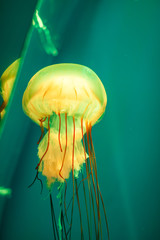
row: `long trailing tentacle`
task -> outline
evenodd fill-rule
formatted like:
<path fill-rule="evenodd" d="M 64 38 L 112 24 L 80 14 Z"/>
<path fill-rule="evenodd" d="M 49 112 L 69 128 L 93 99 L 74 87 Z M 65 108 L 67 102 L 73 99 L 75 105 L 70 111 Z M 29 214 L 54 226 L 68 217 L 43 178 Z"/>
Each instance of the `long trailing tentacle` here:
<path fill-rule="evenodd" d="M 91 158 L 91 163 L 93 167 L 96 180 L 96 182 L 95 180 L 97 188 L 97 192 L 98 208 L 98 225 L 99 223 L 98 227 L 100 227 L 101 235 L 101 240 L 103 237 L 102 231 L 101 218 L 100 213 L 99 198 L 99 187 L 97 173 L 97 168 L 95 167 L 95 163 L 93 155 L 92 147 L 93 143 L 91 145 L 91 139 L 90 135 L 91 133 L 91 129 L 92 127 L 90 123 L 88 127 L 89 137 L 90 152 Z M 99 238 L 99 235 L 98 236 Z"/>
<path fill-rule="evenodd" d="M 84 238 L 83 230 L 82 221 L 81 211 L 79 198 L 78 191 L 77 183 L 77 179 L 75 177 L 75 179 L 76 193 L 78 206 L 80 219 L 81 235 L 81 240 L 85 239 Z"/>
<path fill-rule="evenodd" d="M 99 207 L 98 194 L 96 191 L 95 182 L 92 167 L 92 159 L 90 146 L 89 139 L 89 128 L 87 120 L 86 123 L 86 128 L 87 140 L 88 150 L 89 156 L 89 160 L 91 171 L 92 180 L 94 192 L 95 194 L 96 203 L 97 207 L 98 223 L 98 232 L 97 239 L 99 239 L 99 235 L 100 221 L 100 211 Z"/>
<path fill-rule="evenodd" d="M 50 192 L 50 201 L 51 211 L 52 223 L 54 236 L 55 240 L 58 239 L 59 240 L 59 236 L 58 229 L 56 221 L 54 209 L 53 204 L 53 202 L 52 197 Z"/>
<path fill-rule="evenodd" d="M 99 197 L 99 186 L 98 182 L 97 173 L 95 166 L 95 162 L 94 160 L 92 148 L 90 136 L 92 126 L 90 125 L 92 124 L 89 124 L 88 129 L 88 142 L 90 150 L 90 157 L 92 166 L 93 166 L 95 178 L 97 179 L 95 179 L 97 190 L 97 203 L 98 219 L 98 240 L 99 238 L 99 229 L 100 231 L 101 239 L 103 238 L 102 231 L 101 219 L 100 212 Z"/>
<path fill-rule="evenodd" d="M 69 239 L 67 237 L 67 233 L 65 224 L 63 211 L 62 209 L 61 214 L 62 225 L 64 232 L 65 240 Z"/>
<path fill-rule="evenodd" d="M 81 121 L 82 137 L 84 149 L 85 159 L 86 166 L 87 178 L 89 194 L 89 198 L 90 214 L 90 222 L 92 221 L 91 218 L 92 220 L 91 215 L 93 210 L 94 223 L 95 227 L 95 232 L 96 240 L 98 235 L 97 230 L 96 220 L 95 209 L 94 204 L 93 193 L 90 177 L 89 177 L 90 175 L 93 176 L 92 166 L 89 163 L 90 160 L 86 159 L 86 150 L 88 147 L 88 143 L 87 134 L 84 136 L 86 136 L 85 141 L 84 143 L 83 130 L 83 119 L 82 117 Z M 90 234 L 91 238 L 92 240 L 92 237 Z M 92 182 L 93 184 L 93 179 Z M 89 172 L 90 170 L 90 174 Z M 92 205 L 92 209 L 91 207 Z M 91 232 L 92 234 L 92 231 Z"/>
<path fill-rule="evenodd" d="M 65 215 L 68 223 L 69 225 L 69 221 L 67 216 L 66 203 L 66 197 L 67 183 L 66 179 L 63 177 L 61 173 L 64 165 L 65 155 L 66 157 L 67 145 L 67 113 L 65 113 L 65 123 L 66 137 L 66 141 L 65 148 L 63 156 L 62 163 L 61 167 L 59 171 L 59 175 L 65 182 L 66 186 L 65 186 L 64 201 Z"/>
<path fill-rule="evenodd" d="M 86 211 L 87 218 L 88 230 L 89 240 L 91 239 L 91 235 L 90 230 L 91 230 L 89 220 L 88 208 L 86 195 L 85 184 L 83 180 L 84 179 L 83 174 L 82 172 L 82 176 L 83 188 L 85 203 Z"/>
<path fill-rule="evenodd" d="M 92 128 L 91 125 L 89 131 L 91 146 L 93 154 L 93 165 L 95 170 L 95 174 L 97 183 L 98 189 L 100 196 L 103 208 L 105 219 L 107 231 L 108 240 L 110 240 L 109 229 L 107 217 L 104 203 L 102 195 L 100 189 L 98 182 L 97 169 L 96 159 L 95 155 L 94 146 L 93 144 L 91 130 Z"/>
<path fill-rule="evenodd" d="M 92 206 L 93 212 L 94 222 L 95 228 L 95 232 L 96 240 L 98 235 L 97 230 L 96 218 L 95 211 L 94 202 L 93 193 L 92 186 L 90 190 L 91 196 Z"/>
<path fill-rule="evenodd" d="M 63 192 L 61 187 L 57 188 L 60 190 L 58 195 L 60 195 L 59 199 L 60 209 L 59 224 L 59 235 L 60 239 L 65 239 L 67 240 L 67 235 L 65 223 L 64 219 L 63 208 L 63 203 L 62 205 L 63 201 Z"/>
<path fill-rule="evenodd" d="M 73 142 L 72 157 L 72 174 L 73 188 L 73 194 L 72 207 L 71 214 L 70 229 L 70 240 L 71 238 L 71 230 L 72 226 L 73 216 L 74 202 L 74 152 L 75 138 L 75 118 L 73 115 Z"/>
<path fill-rule="evenodd" d="M 90 204 L 89 204 L 91 208 L 91 197 L 90 186 L 90 181 L 89 177 L 90 175 L 87 167 L 87 163 L 86 152 L 84 138 L 83 133 L 84 135 L 83 130 L 83 116 L 81 119 L 81 125 L 82 139 L 84 151 L 85 161 L 86 170 L 87 178 L 88 185 L 89 195 L 89 202 Z M 84 195 L 85 199 L 86 211 L 87 217 L 88 227 L 89 239 L 91 238 L 90 227 L 90 225 L 88 211 L 86 196 L 85 189 L 84 180 L 86 179 L 82 178 L 83 184 Z M 91 210 L 90 208 L 90 213 L 91 211 Z"/>

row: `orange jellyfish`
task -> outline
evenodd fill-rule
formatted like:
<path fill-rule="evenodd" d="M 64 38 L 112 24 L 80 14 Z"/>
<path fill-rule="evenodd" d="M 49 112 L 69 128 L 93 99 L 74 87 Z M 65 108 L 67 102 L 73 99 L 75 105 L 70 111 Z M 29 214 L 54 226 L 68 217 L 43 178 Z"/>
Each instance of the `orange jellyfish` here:
<path fill-rule="evenodd" d="M 41 136 L 38 142 L 38 153 L 39 161 L 36 167 L 37 174 L 35 180 L 37 179 L 41 181 L 38 175 L 40 172 L 46 179 L 47 186 L 50 192 L 50 198 L 54 238 L 57 239 L 71 239 L 71 232 L 72 228 L 74 203 L 76 198 L 79 211 L 81 239 L 84 239 L 84 227 L 79 190 L 82 185 L 83 187 L 85 203 L 86 220 L 88 227 L 88 239 L 103 239 L 103 221 L 105 221 L 106 231 L 109 240 L 109 235 L 107 219 L 103 200 L 98 183 L 97 167 L 91 132 L 93 125 L 97 123 L 105 111 L 107 100 L 106 92 L 102 83 L 96 74 L 88 67 L 76 64 L 56 64 L 45 68 L 36 73 L 29 82 L 23 96 L 22 104 L 24 112 L 36 123 L 41 126 Z M 59 221 L 56 221 L 51 193 L 55 182 L 59 183 L 61 190 L 61 207 Z M 70 173 L 72 181 L 72 196 L 67 206 L 66 194 L 68 188 Z M 95 232 L 93 233 L 92 228 L 93 221 Z"/>
<path fill-rule="evenodd" d="M 20 59 L 18 59 L 15 61 L 5 70 L 0 79 L 1 85 L 1 90 L 0 95 L 2 96 L 3 100 L 3 102 L 1 106 L 0 107 L 0 112 L 1 118 L 3 118 L 6 111 L 6 109 L 5 109 L 8 103 L 13 87 L 17 74 L 19 67 L 20 63 Z"/>

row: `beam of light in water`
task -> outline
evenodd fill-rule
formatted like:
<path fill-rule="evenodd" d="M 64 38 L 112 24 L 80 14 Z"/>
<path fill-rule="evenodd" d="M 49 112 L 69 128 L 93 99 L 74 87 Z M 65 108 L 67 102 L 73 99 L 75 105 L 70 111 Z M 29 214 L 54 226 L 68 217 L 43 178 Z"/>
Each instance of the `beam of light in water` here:
<path fill-rule="evenodd" d="M 58 55 L 58 51 L 52 39 L 51 33 L 47 26 L 45 25 L 44 24 L 42 19 L 39 14 L 39 12 L 40 11 L 36 10 L 32 21 L 32 25 L 36 28 L 39 34 L 41 41 L 42 44 L 47 54 L 52 54 L 50 55 L 56 56 Z"/>

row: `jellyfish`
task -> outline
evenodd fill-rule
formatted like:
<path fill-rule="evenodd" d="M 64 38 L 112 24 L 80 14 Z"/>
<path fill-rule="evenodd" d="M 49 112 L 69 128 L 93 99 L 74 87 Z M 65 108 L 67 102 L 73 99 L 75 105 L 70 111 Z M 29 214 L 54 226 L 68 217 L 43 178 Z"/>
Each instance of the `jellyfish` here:
<path fill-rule="evenodd" d="M 0 79 L 1 85 L 1 90 L 0 95 L 2 96 L 3 100 L 3 101 L 0 107 L 0 112 L 1 118 L 3 118 L 6 111 L 5 109 L 8 103 L 13 87 L 17 74 L 19 68 L 20 60 L 21 59 L 18 59 L 15 61 L 5 70 Z"/>
<path fill-rule="evenodd" d="M 41 135 L 38 144 L 38 156 L 39 160 L 36 166 L 36 176 L 33 182 L 37 179 L 43 182 L 39 177 L 39 172 L 46 178 L 46 185 L 49 190 L 54 234 L 55 239 L 71 239 L 71 232 L 73 220 L 73 212 L 75 199 L 77 199 L 80 219 L 80 225 L 81 239 L 84 239 L 84 235 L 82 215 L 79 191 L 80 187 L 83 186 L 86 211 L 86 216 L 88 228 L 88 235 L 89 239 L 94 239 L 93 236 L 91 222 L 94 222 L 95 234 L 95 239 L 103 238 L 102 220 L 104 220 L 106 224 L 107 235 L 109 240 L 109 233 L 105 207 L 98 181 L 96 160 L 91 132 L 92 128 L 102 117 L 105 111 L 107 100 L 106 92 L 102 83 L 96 74 L 88 67 L 77 64 L 64 63 L 66 64 L 58 64 L 49 66 L 42 69 L 33 76 L 29 82 L 22 99 L 22 106 L 25 114 L 29 116 L 32 120 L 40 126 L 41 130 Z M 59 219 L 59 230 L 57 230 L 57 224 L 56 224 L 51 193 L 55 183 L 59 183 L 61 203 L 61 213 Z M 70 178 L 72 181 L 72 193 L 68 194 L 72 196 L 67 208 L 66 198 L 67 188 Z M 70 214 L 67 213 L 70 206 Z M 90 219 L 93 215 L 93 221 Z M 67 224 L 69 229 L 67 232 Z M 102 218 L 102 212 L 104 213 Z"/>

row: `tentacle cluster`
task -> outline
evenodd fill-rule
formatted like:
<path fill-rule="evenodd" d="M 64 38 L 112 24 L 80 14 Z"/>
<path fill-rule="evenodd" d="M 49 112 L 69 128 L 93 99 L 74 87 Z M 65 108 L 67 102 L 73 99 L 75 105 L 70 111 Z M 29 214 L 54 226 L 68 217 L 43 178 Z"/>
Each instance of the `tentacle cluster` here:
<path fill-rule="evenodd" d="M 68 123 L 67 118 L 67 112 L 61 119 L 61 114 L 58 114 L 59 122 L 57 122 L 57 128 L 51 128 L 52 121 L 48 116 L 48 131 L 42 139 L 44 132 L 42 119 L 41 121 L 41 129 L 42 133 L 40 139 L 42 138 L 39 144 L 38 153 L 40 160 L 36 168 L 37 172 L 41 172 L 47 179 L 47 183 L 51 192 L 51 185 L 56 181 L 58 181 L 65 184 L 66 186 L 61 193 L 60 209 L 60 229 L 58 234 L 55 218 L 51 193 L 50 196 L 51 209 L 54 234 L 59 239 L 61 234 L 61 239 L 71 239 L 71 231 L 73 224 L 73 214 L 75 202 L 75 197 L 77 200 L 77 204 L 79 212 L 80 225 L 81 239 L 84 239 L 84 225 L 81 207 L 82 201 L 81 196 L 79 196 L 79 189 L 82 184 L 83 186 L 83 190 L 86 213 L 86 220 L 88 228 L 88 235 L 89 239 L 94 239 L 93 234 L 96 240 L 103 239 L 103 235 L 102 222 L 105 221 L 106 225 L 108 240 L 109 238 L 109 229 L 103 200 L 98 183 L 97 168 L 95 155 L 91 132 L 92 127 L 91 124 L 83 120 L 83 116 L 80 120 L 80 125 L 78 122 L 78 134 L 76 135 L 76 125 L 78 121 L 72 116 L 72 131 L 67 130 Z M 68 177 L 72 171 L 72 177 L 73 195 L 68 205 L 66 204 L 67 182 Z M 75 177 L 75 171 L 79 171 L 85 162 L 85 171 L 86 177 L 82 171 L 82 179 Z M 95 233 L 91 232 L 92 226 L 94 224 Z M 102 208 L 104 216 L 100 213 Z M 64 123 L 65 129 L 61 129 Z M 70 208 L 70 215 L 68 212 Z M 81 134 L 79 134 L 80 129 Z"/>

